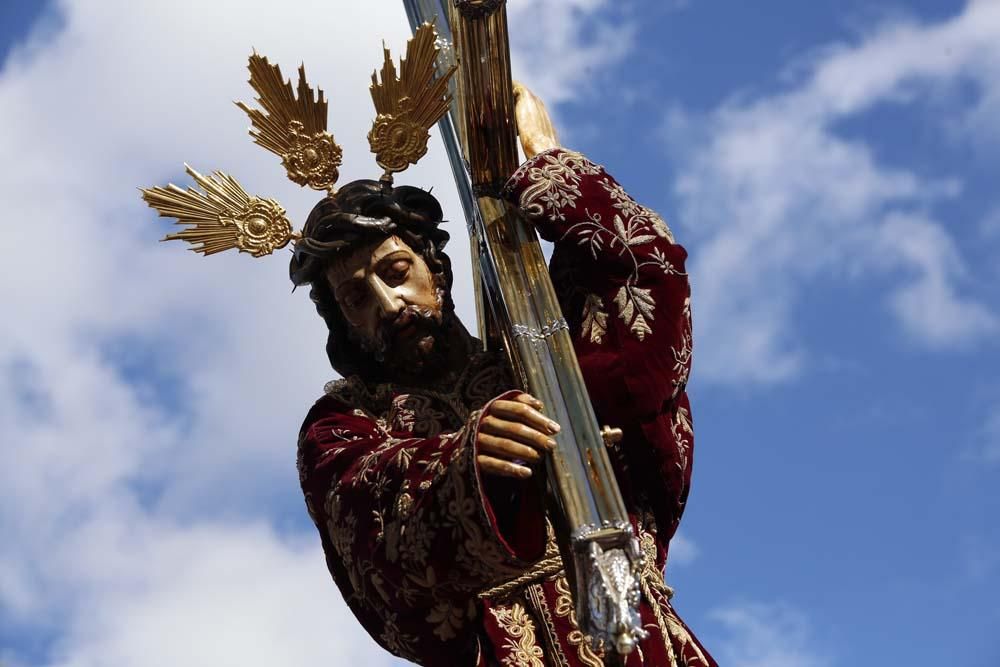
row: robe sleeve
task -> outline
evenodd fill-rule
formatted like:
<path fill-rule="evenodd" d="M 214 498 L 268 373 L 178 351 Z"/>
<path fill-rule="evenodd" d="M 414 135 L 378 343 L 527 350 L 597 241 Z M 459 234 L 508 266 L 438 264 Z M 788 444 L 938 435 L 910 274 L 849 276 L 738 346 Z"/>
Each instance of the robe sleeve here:
<path fill-rule="evenodd" d="M 519 206 L 543 238 L 555 244 L 549 269 L 572 335 L 579 362 L 598 417 L 605 424 L 626 429 L 627 480 L 620 479 L 624 494 L 630 486 L 650 502 L 664 537 L 669 538 L 678 523 L 688 492 L 693 441 L 689 406 L 685 390 L 690 371 L 692 343 L 689 281 L 685 268 L 687 254 L 658 214 L 635 201 L 611 175 L 579 153 L 553 148 L 526 161 L 505 186 L 504 197 Z"/>
<path fill-rule="evenodd" d="M 530 484 L 501 511 L 516 514 L 517 521 L 498 521 L 497 510 L 485 489 L 476 462 L 476 436 L 482 411 L 473 412 L 462 429 L 429 438 L 413 438 L 411 433 L 388 431 L 377 421 L 329 395 L 320 400 L 307 417 L 299 441 L 299 474 L 309 513 L 319 530 L 329 569 L 352 610 L 372 637 L 393 654 L 426 664 L 434 664 L 443 655 L 459 655 L 474 650 L 469 622 L 476 617 L 475 593 L 519 575 L 543 554 L 545 543 L 544 511 Z"/>

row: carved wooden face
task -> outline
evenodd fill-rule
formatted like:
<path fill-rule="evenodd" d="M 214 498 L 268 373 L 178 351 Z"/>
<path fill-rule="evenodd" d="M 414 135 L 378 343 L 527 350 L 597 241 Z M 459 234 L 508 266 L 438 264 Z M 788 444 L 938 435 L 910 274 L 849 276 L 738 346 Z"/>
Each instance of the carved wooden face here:
<path fill-rule="evenodd" d="M 433 346 L 433 334 L 442 321 L 442 302 L 438 282 L 422 257 L 398 237 L 392 236 L 359 248 L 347 256 L 334 260 L 325 273 L 336 300 L 353 332 L 362 344 L 381 358 L 391 352 L 394 357 L 409 352 L 418 352 L 421 346 Z"/>

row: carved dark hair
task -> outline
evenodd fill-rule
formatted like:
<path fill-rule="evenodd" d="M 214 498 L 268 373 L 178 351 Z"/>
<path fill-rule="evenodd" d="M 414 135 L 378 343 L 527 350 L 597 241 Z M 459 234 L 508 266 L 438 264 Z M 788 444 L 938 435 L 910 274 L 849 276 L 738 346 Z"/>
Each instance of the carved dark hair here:
<path fill-rule="evenodd" d="M 343 186 L 334 196 L 324 198 L 313 208 L 302 231 L 302 238 L 296 242 L 290 269 L 291 280 L 296 286 L 311 285 L 310 297 L 328 328 L 327 354 L 333 368 L 343 376 L 357 374 L 370 379 L 378 374 L 377 363 L 371 354 L 363 349 L 350 334 L 350 326 L 336 301 L 326 276 L 330 261 L 380 239 L 397 236 L 424 259 L 443 293 L 442 307 L 446 316 L 455 310 L 451 294 L 453 278 L 450 260 L 443 250 L 450 235 L 439 227 L 443 217 L 440 203 L 428 192 L 412 186 L 389 187 L 379 181 L 359 180 Z"/>

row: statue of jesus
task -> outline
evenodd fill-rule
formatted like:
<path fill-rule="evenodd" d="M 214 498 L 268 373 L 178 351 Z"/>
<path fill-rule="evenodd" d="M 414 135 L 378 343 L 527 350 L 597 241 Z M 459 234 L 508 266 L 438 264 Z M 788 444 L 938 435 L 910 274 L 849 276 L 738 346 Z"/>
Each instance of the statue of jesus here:
<path fill-rule="evenodd" d="M 380 181 L 355 181 L 319 202 L 310 214 L 290 267 L 294 284 L 311 286 L 311 297 L 329 329 L 327 351 L 332 365 L 342 376 L 310 410 L 299 435 L 299 467 L 307 508 L 318 529 L 330 571 L 345 600 L 370 635 L 389 652 L 423 665 L 601 666 L 606 655 L 593 647 L 577 625 L 570 592 L 535 479 L 559 429 L 538 399 L 514 389 L 504 358 L 484 351 L 455 315 L 451 295 L 453 277 L 439 203 L 426 191 L 406 186 L 387 188 Z M 610 449 L 611 460 L 644 554 L 641 617 L 649 635 L 625 661 L 626 665 L 703 666 L 716 664 L 675 613 L 662 571 L 689 492 L 694 440 L 686 385 L 691 363 L 692 332 L 686 254 L 658 214 L 636 202 L 601 165 L 559 146 L 548 113 L 533 93 L 516 87 L 518 131 L 528 160 L 507 183 L 504 193 L 555 247 L 550 267 L 592 401 L 602 423 L 621 425 L 624 437 Z"/>

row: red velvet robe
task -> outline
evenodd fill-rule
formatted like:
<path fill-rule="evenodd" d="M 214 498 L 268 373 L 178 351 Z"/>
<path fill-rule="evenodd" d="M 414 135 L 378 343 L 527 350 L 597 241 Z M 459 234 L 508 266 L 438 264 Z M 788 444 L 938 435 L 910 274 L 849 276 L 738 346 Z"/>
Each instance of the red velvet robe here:
<path fill-rule="evenodd" d="M 299 440 L 299 469 L 307 506 L 320 534 L 329 569 L 352 611 L 372 637 L 390 652 L 423 665 L 601 666 L 602 661 L 578 627 L 559 556 L 546 529 L 542 505 L 532 485 L 481 477 L 476 464 L 476 435 L 483 407 L 512 387 L 500 360 L 481 352 L 453 386 L 436 390 L 387 384 L 368 386 L 356 376 L 332 383 L 307 416 Z M 691 360 L 690 291 L 684 267 L 686 253 L 657 214 L 635 202 L 604 169 L 577 153 L 556 149 L 536 156 L 521 167 L 508 184 L 504 196 L 521 207 L 543 237 L 556 243 L 550 267 L 600 423 L 623 428 L 625 438 L 609 452 L 647 562 L 642 578 L 642 620 L 650 635 L 628 659 L 626 665 L 715 666 L 714 662 L 674 612 L 663 576 L 669 544 L 683 512 L 691 477 L 693 434 L 686 386 Z"/>

